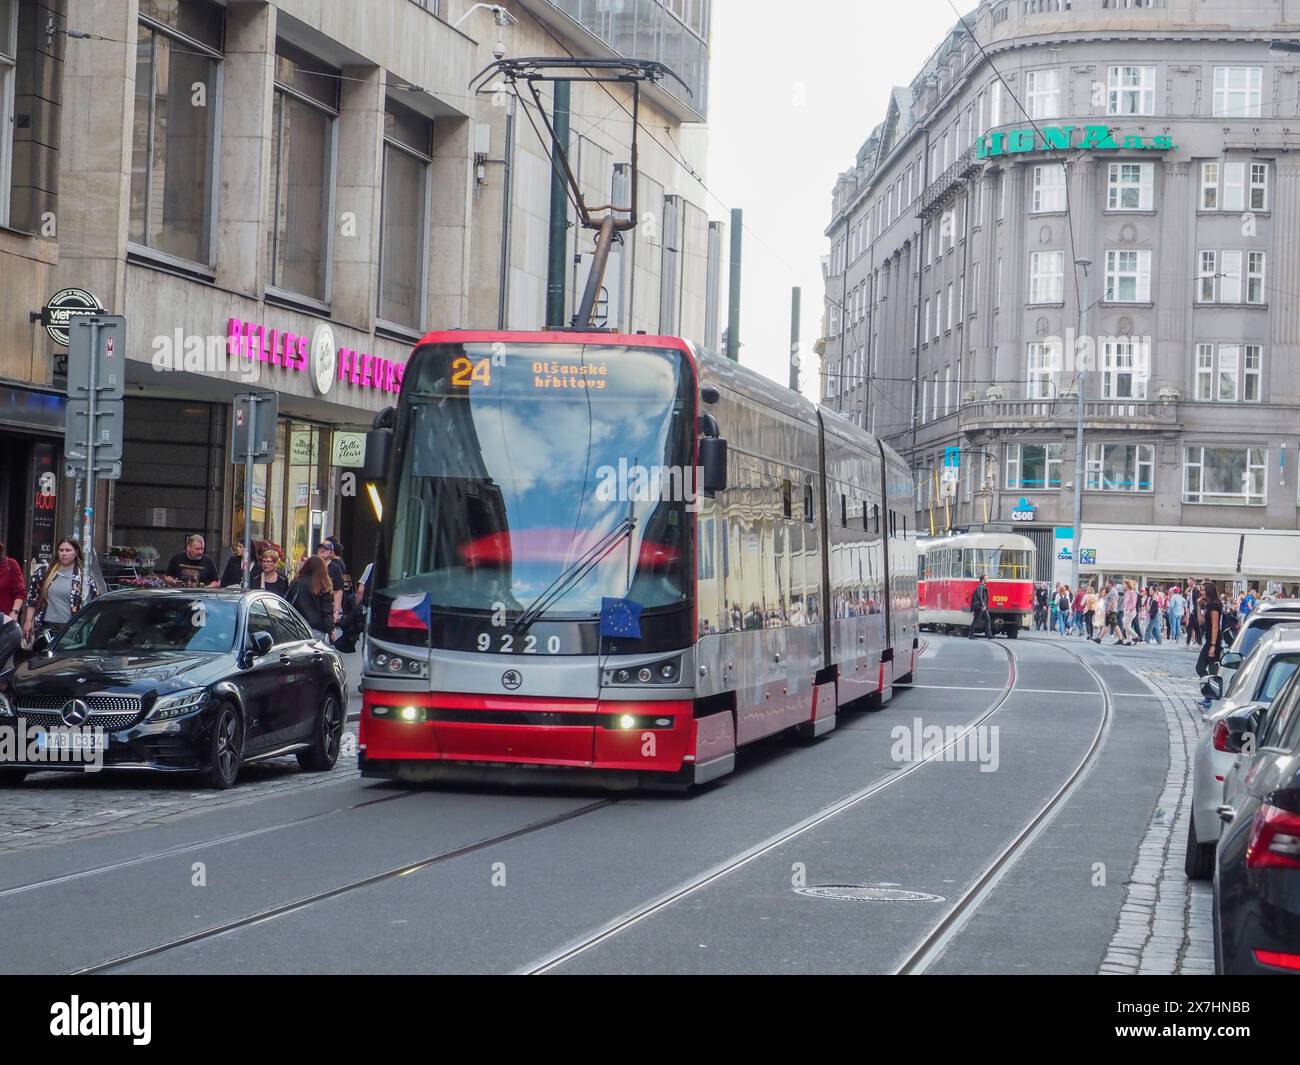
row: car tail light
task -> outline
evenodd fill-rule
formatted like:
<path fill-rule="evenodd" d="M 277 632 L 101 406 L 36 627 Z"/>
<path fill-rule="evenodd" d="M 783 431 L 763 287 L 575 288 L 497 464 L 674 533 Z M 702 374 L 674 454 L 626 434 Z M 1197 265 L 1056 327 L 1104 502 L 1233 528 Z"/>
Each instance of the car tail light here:
<path fill-rule="evenodd" d="M 1256 813 L 1253 820 L 1247 851 L 1247 868 L 1300 869 L 1300 815 L 1265 804 Z"/>
<path fill-rule="evenodd" d="M 1226 721 L 1221 719 L 1215 723 L 1213 733 L 1212 740 L 1215 750 L 1228 753 L 1232 753 L 1228 743 L 1229 730 Z"/>
<path fill-rule="evenodd" d="M 1300 971 L 1300 955 L 1273 951 L 1256 950 L 1253 951 L 1255 959 L 1258 963 L 1285 969 Z"/>

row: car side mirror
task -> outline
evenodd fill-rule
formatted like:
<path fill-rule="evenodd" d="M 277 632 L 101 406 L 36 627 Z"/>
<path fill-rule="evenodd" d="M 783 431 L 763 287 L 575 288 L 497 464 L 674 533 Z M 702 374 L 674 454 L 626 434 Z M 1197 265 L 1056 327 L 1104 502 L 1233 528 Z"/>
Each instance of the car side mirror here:
<path fill-rule="evenodd" d="M 1205 678 L 1201 686 L 1202 695 L 1207 698 L 1214 700 L 1219 700 L 1223 698 L 1224 690 L 1222 676 L 1214 675 Z"/>
<path fill-rule="evenodd" d="M 253 634 L 252 639 L 253 653 L 255 657 L 263 657 L 271 652 L 273 645 L 273 639 L 270 633 L 264 631 L 260 631 Z"/>
<path fill-rule="evenodd" d="M 728 469 L 728 453 L 726 440 L 720 437 L 704 437 L 699 440 L 699 460 L 701 468 L 701 489 L 706 496 L 712 497 L 717 492 L 727 489 Z"/>
<path fill-rule="evenodd" d="M 48 654 L 54 643 L 54 637 L 47 631 L 43 631 L 34 638 L 32 651 L 36 654 Z"/>
<path fill-rule="evenodd" d="M 1240 668 L 1244 659 L 1241 653 L 1229 651 L 1223 654 L 1220 659 L 1221 668 L 1226 668 L 1235 670 Z"/>
<path fill-rule="evenodd" d="M 1266 708 L 1261 704 L 1248 704 L 1223 719 L 1227 732 L 1225 740 L 1226 750 L 1231 753 L 1241 753 L 1246 746 L 1249 738 L 1252 742 L 1259 735 L 1260 727 Z"/>

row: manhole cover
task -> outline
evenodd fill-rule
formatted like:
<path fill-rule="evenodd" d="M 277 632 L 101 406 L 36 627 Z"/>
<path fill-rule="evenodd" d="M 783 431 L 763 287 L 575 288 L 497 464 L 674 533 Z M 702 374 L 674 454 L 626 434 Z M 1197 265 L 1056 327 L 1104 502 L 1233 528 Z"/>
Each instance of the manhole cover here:
<path fill-rule="evenodd" d="M 942 896 L 890 887 L 872 887 L 856 885 L 829 885 L 794 889 L 797 894 L 813 898 L 842 901 L 885 902 L 940 902 L 945 901 Z"/>

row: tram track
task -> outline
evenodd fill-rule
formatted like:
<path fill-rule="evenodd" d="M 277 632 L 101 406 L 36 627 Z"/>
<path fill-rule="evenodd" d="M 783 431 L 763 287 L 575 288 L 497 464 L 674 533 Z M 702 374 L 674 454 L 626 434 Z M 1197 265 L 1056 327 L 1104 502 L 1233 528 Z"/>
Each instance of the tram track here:
<path fill-rule="evenodd" d="M 66 971 L 63 975 L 93 975 L 106 973 L 184 947 L 212 940 L 241 929 L 264 923 L 338 897 L 383 883 L 554 827 L 615 804 L 618 799 L 608 798 L 589 803 L 575 809 L 436 853 L 430 856 L 299 898 L 293 901 L 266 908 L 204 929 L 82 967 Z"/>
<path fill-rule="evenodd" d="M 993 703 L 976 718 L 965 725 L 941 747 L 886 777 L 880 778 L 741 852 L 681 883 L 660 895 L 591 930 L 580 937 L 516 970 L 516 975 L 543 975 L 608 941 L 693 894 L 715 883 L 831 819 L 858 805 L 932 762 L 941 761 L 946 752 L 961 744 L 969 734 L 998 712 L 1014 692 L 1018 673 L 1016 657 L 1007 644 L 989 642 L 1006 654 L 1008 662 L 1007 680 Z"/>
<path fill-rule="evenodd" d="M 1070 649 L 1053 644 L 1044 644 L 1067 654 L 1085 669 L 1096 684 L 1103 701 L 1103 712 L 1096 732 L 1086 752 L 1062 785 L 1038 810 L 1003 850 L 984 869 L 949 910 L 904 956 L 892 971 L 893 975 L 922 975 L 943 953 L 1001 881 L 1014 867 L 1048 826 L 1088 775 L 1100 754 L 1113 723 L 1115 700 L 1100 675 L 1089 663 Z"/>

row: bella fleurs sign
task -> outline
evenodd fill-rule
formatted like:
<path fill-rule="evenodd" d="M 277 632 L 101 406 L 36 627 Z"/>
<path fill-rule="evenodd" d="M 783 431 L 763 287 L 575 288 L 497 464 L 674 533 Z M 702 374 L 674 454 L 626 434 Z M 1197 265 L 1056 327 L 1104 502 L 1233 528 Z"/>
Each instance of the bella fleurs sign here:
<path fill-rule="evenodd" d="M 1124 135 L 1119 137 L 1106 125 L 1089 125 L 1084 127 L 1066 126 L 1046 126 L 995 131 L 985 135 L 977 141 L 976 157 L 980 159 L 1014 154 L 1056 150 L 1103 151 L 1176 151 L 1171 137 L 1165 135 L 1149 137 L 1138 135 Z"/>

